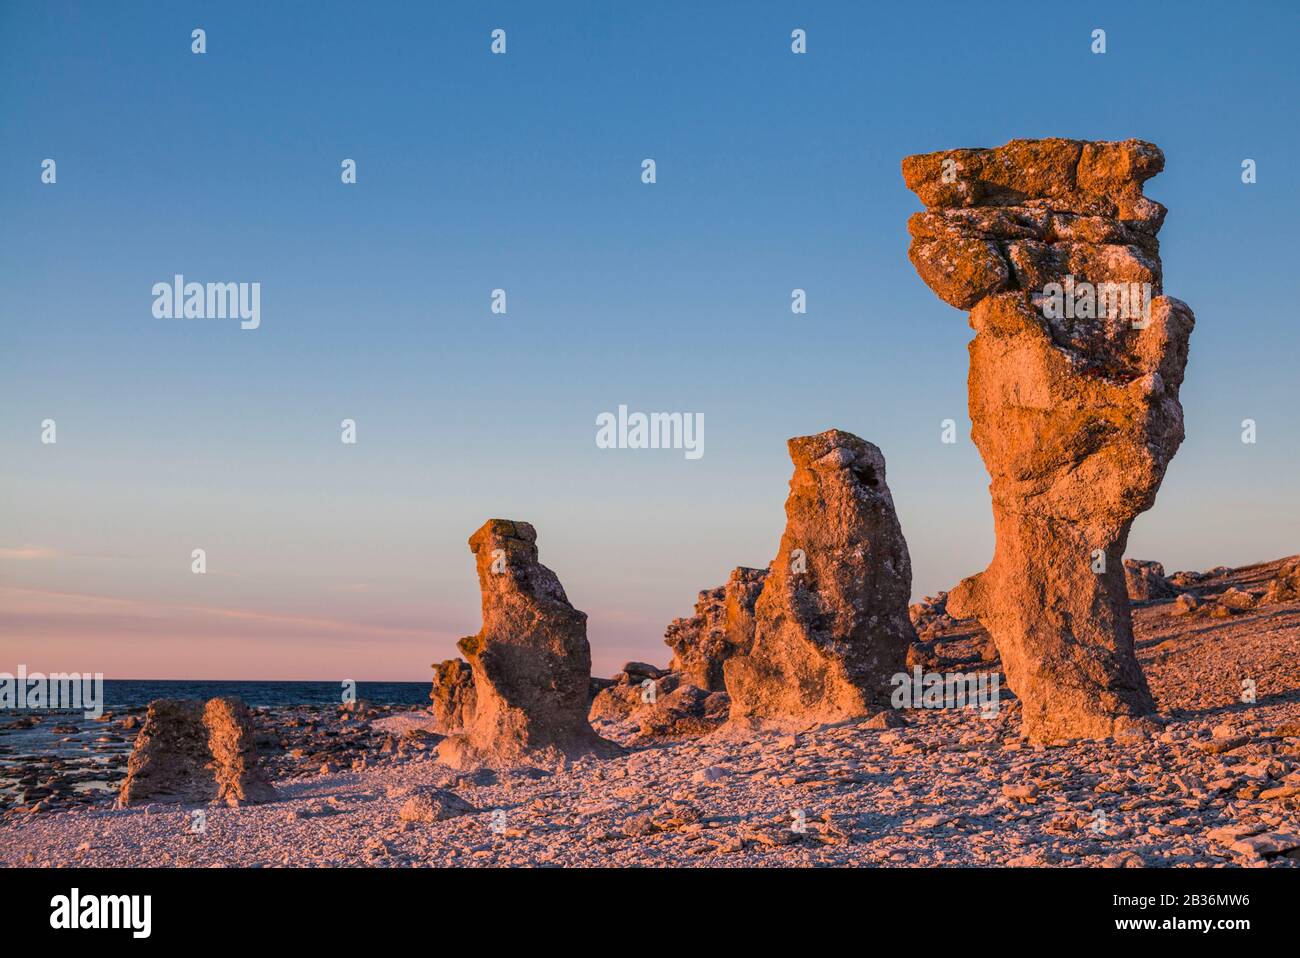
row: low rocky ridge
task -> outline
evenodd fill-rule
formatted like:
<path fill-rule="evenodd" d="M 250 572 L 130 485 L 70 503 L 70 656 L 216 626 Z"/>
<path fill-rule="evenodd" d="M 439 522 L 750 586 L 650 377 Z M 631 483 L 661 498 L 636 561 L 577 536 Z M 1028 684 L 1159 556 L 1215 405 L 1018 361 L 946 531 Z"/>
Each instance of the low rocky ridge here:
<path fill-rule="evenodd" d="M 728 719 L 731 699 L 725 691 L 710 692 L 688 681 L 685 673 L 661 670 L 644 663 L 629 662 L 615 677 L 612 685 L 600 691 L 593 700 L 588 718 L 597 730 L 613 738 L 674 738 L 703 735 L 715 730 Z"/>
<path fill-rule="evenodd" d="M 1178 614 L 1176 598 L 1142 602 L 1133 608 L 1137 653 L 1166 726 L 1154 736 L 1123 745 L 1112 740 L 1054 747 L 1031 744 L 1021 735 L 1019 705 L 1007 692 L 996 718 L 968 709 L 909 709 L 903 728 L 878 728 L 861 719 L 797 734 L 642 738 L 639 724 L 600 722 L 601 730 L 628 747 L 622 755 L 469 770 L 451 769 L 431 758 L 438 739 L 427 711 L 366 706 L 253 710 L 258 753 L 276 785 L 277 802 L 239 807 L 207 806 L 205 831 L 195 833 L 188 806 L 153 803 L 114 810 L 110 798 L 65 800 L 66 789 L 53 789 L 0 817 L 0 864 L 64 866 L 212 865 L 295 866 L 352 864 L 393 867 L 429 865 L 950 865 L 1157 866 L 1225 864 L 1300 868 L 1300 598 L 1276 598 L 1291 586 L 1298 560 L 1167 577 L 1209 607 L 1236 591 L 1256 598 L 1252 607 L 1215 616 Z M 972 671 L 982 662 L 988 636 L 972 624 L 913 607 L 919 634 L 909 660 L 926 651 L 939 671 Z M 138 713 L 107 717 L 100 727 L 126 740 L 138 730 Z M 23 765 L 38 782 L 61 783 L 61 773 L 33 757 Z M 1242 702 L 1245 681 L 1253 683 L 1255 702 Z M 635 668 L 625 685 L 641 688 Z"/>

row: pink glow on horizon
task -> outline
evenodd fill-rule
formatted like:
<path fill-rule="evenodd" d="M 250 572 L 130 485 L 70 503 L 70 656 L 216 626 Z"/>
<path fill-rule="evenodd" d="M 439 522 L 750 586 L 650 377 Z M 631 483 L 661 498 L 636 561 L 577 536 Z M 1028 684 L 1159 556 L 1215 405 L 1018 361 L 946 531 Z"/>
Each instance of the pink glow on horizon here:
<path fill-rule="evenodd" d="M 107 679 L 158 679 L 428 681 L 432 663 L 457 655 L 455 641 L 477 627 L 477 621 L 458 632 L 432 626 L 438 615 L 437 609 L 377 610 L 375 614 L 336 616 L 141 600 L 114 596 L 0 585 L 0 671 L 13 672 L 21 662 L 32 671 L 102 672 Z M 636 646 L 614 641 L 593 641 L 593 674 L 612 675 L 626 660 L 638 657 Z M 641 621 L 633 614 L 611 608 L 592 612 L 592 623 L 614 628 Z"/>

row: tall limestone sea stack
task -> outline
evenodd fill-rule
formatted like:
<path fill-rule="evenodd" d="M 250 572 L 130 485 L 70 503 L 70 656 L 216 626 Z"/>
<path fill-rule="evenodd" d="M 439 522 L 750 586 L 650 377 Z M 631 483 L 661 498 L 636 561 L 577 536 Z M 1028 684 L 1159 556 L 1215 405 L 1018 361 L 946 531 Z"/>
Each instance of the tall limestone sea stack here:
<path fill-rule="evenodd" d="M 459 646 L 473 673 L 473 706 L 464 712 L 464 734 L 450 736 L 439 743 L 439 759 L 458 768 L 478 764 L 502 765 L 529 760 L 558 760 L 593 752 L 613 751 L 614 746 L 597 735 L 587 721 L 591 658 L 586 632 L 586 614 L 572 607 L 556 575 L 538 561 L 535 530 L 530 523 L 491 519 L 471 536 L 468 543 L 474 554 L 482 598 L 482 630 L 460 641 Z"/>
<path fill-rule="evenodd" d="M 845 720 L 870 713 L 889 704 L 892 676 L 904 671 L 907 647 L 916 637 L 907 612 L 911 586 L 910 559 L 886 481 L 884 458 L 877 447 L 851 434 L 836 430 L 789 440 L 788 447 L 795 468 L 786 505 L 787 523 L 779 548 L 754 607 L 752 643 L 747 653 L 726 659 L 723 668 L 733 719 L 812 724 Z"/>
<path fill-rule="evenodd" d="M 1154 702 L 1136 659 L 1122 557 L 1133 520 L 1152 505 L 1168 464 L 1185 435 L 1179 397 L 1194 316 L 1184 303 L 1164 296 L 1157 235 L 1166 209 L 1142 195 L 1142 183 L 1163 169 L 1164 154 L 1150 143 L 1020 139 L 994 149 L 961 149 L 906 157 L 902 165 L 904 180 L 928 208 L 910 218 L 910 259 L 922 278 L 945 302 L 970 312 L 969 410 L 974 440 L 990 474 L 997 547 L 987 570 L 962 582 L 947 598 L 951 615 L 978 618 L 995 638 L 1011 686 L 1023 702 L 1023 727 L 1032 739 L 1044 742 L 1141 734 L 1153 725 Z"/>

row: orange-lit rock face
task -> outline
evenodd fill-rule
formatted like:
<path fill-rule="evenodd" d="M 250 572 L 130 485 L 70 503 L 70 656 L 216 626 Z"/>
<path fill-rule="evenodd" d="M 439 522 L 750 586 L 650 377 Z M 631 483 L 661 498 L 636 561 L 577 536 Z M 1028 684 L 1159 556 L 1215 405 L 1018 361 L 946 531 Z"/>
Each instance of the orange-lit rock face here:
<path fill-rule="evenodd" d="M 449 659 L 434 666 L 435 673 L 430 698 L 430 711 L 434 718 L 438 732 L 447 734 L 463 729 L 472 721 L 475 697 L 473 674 L 468 663 L 460 659 Z"/>
<path fill-rule="evenodd" d="M 193 803 L 219 801 L 232 805 L 272 801 L 276 795 L 256 750 L 252 713 L 240 699 L 230 697 L 219 697 L 207 701 L 162 699 L 151 701 L 128 763 L 127 777 L 119 789 L 118 804 L 123 807 L 150 802 Z"/>
<path fill-rule="evenodd" d="M 268 776 L 259 761 L 255 740 L 252 713 L 241 700 L 231 697 L 217 697 L 206 702 L 203 719 L 209 735 L 209 749 L 213 757 L 212 772 L 216 785 L 216 800 L 235 806 L 245 802 L 261 802 L 273 800 L 275 795 Z"/>
<path fill-rule="evenodd" d="M 964 581 L 947 599 L 951 615 L 978 617 L 996 640 L 1012 688 L 1023 701 L 1024 728 L 1034 739 L 1048 741 L 1127 734 L 1145 726 L 1155 707 L 1135 657 L 1122 558 L 1132 521 L 1152 504 L 1167 466 L 1184 437 L 1179 396 L 1194 317 L 1185 303 L 1162 295 L 1157 234 L 1165 209 L 1142 196 L 1142 182 L 1163 168 L 1163 154 L 1153 145 L 1134 140 L 1117 143 L 1018 140 L 993 150 L 957 150 L 905 158 L 904 179 L 930 209 L 912 216 L 910 257 L 924 281 L 947 303 L 972 310 L 968 396 L 973 438 L 990 474 L 997 543 L 989 569 Z M 1104 298 L 1069 300 L 1074 290 L 1105 292 Z M 1117 305 L 1115 291 L 1135 294 Z"/>
<path fill-rule="evenodd" d="M 728 659 L 748 652 L 752 642 L 754 627 L 754 608 L 768 573 L 766 569 L 737 567 L 725 585 L 698 593 L 694 617 L 674 619 L 666 631 L 665 642 L 674 652 L 668 671 L 680 672 L 686 681 L 706 691 L 724 690 L 723 667 Z"/>
<path fill-rule="evenodd" d="M 572 607 L 556 575 L 538 561 L 535 530 L 529 523 L 495 519 L 484 524 L 468 541 L 475 558 L 482 597 L 483 627 L 478 634 L 461 640 L 459 647 L 473 673 L 473 707 L 462 711 L 465 733 L 442 740 L 438 756 L 451 765 L 508 764 L 525 758 L 550 759 L 603 749 L 610 745 L 596 735 L 587 721 L 591 661 L 584 613 Z"/>
<path fill-rule="evenodd" d="M 889 705 L 893 676 L 904 670 L 907 647 L 916 639 L 907 611 L 911 585 L 910 559 L 886 480 L 884 458 L 876 446 L 846 432 L 831 430 L 817 435 L 791 439 L 787 445 L 795 467 L 786 504 L 787 524 L 778 551 L 754 607 L 753 638 L 748 653 L 727 659 L 723 668 L 733 719 L 809 722 L 830 722 L 856 717 Z"/>

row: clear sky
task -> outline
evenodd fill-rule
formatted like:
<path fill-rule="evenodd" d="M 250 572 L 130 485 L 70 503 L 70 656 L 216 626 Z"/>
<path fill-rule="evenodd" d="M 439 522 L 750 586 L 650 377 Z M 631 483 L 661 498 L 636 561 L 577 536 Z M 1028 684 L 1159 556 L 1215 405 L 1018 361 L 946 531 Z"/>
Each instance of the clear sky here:
<path fill-rule="evenodd" d="M 993 546 L 986 473 L 967 433 L 965 315 L 939 302 L 907 263 L 906 217 L 920 206 L 898 173 L 905 154 L 1040 136 L 1153 140 L 1168 160 L 1146 191 L 1171 209 L 1161 236 L 1166 292 L 1190 303 L 1198 318 L 1183 395 L 1188 435 L 1152 511 L 1137 520 L 1128 554 L 1183 569 L 1245 563 L 1299 551 L 1297 352 L 1297 3 L 980 3 L 46 3 L 2 1 L 0 29 L 0 669 L 103 671 L 109 677 L 421 679 L 479 624 L 478 590 L 466 537 L 490 516 L 529 520 L 574 605 L 587 612 L 596 673 L 609 674 L 629 657 L 664 663 L 663 628 L 738 564 L 763 566 L 776 554 L 790 469 L 785 439 L 839 426 L 881 446 L 921 596 L 985 567 Z M 597 449 L 594 418 L 618 407 L 704 414 L 706 454 Z M 194 281 L 261 282 L 261 322 L 155 319 L 151 287 L 179 273 Z M 808 314 L 790 313 L 794 287 L 807 289 Z M 939 442 L 944 418 L 958 421 L 958 444 Z M 489 52 L 492 29 L 506 29 L 507 54 Z M 507 290 L 507 314 L 489 311 L 492 289 Z M 807 54 L 790 52 L 792 29 L 807 30 Z M 207 550 L 207 575 L 190 572 L 194 548 Z M 1106 29 L 1107 53 L 1090 53 L 1092 29 Z M 357 161 L 357 184 L 339 182 L 344 158 Z M 357 421 L 357 444 L 340 442 L 342 419 Z M 1257 420 L 1258 442 L 1241 443 L 1242 419 Z M 1240 182 L 1244 158 L 1257 161 L 1258 183 Z M 190 53 L 195 27 L 207 30 L 207 53 Z M 657 183 L 641 183 L 642 159 L 657 161 Z M 57 183 L 41 183 L 43 159 L 57 161 Z M 56 420 L 57 443 L 41 443 L 42 420 Z"/>

